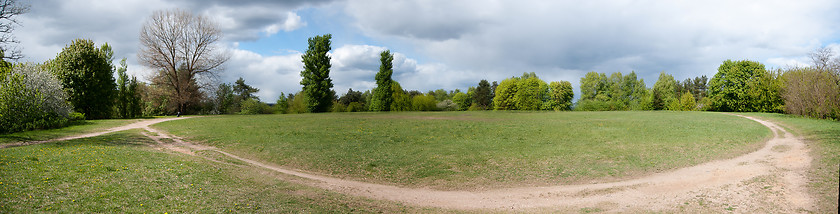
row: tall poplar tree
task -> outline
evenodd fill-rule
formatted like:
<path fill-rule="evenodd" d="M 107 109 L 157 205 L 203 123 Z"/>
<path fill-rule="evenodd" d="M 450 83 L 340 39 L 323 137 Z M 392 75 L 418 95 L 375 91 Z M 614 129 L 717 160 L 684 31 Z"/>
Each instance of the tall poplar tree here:
<path fill-rule="evenodd" d="M 373 97 L 371 101 L 370 108 L 371 111 L 389 111 L 393 100 L 392 94 L 394 93 L 392 86 L 392 81 L 391 77 L 393 72 L 392 66 L 393 56 L 388 49 L 380 53 L 381 57 L 380 58 L 381 63 L 379 72 L 377 73 L 375 77 L 377 85 L 374 92 Z"/>
<path fill-rule="evenodd" d="M 304 64 L 304 69 L 301 73 L 302 79 L 300 83 L 303 87 L 303 91 L 305 98 L 306 108 L 308 112 L 325 112 L 329 110 L 332 104 L 333 94 L 331 91 L 333 84 L 329 77 L 330 67 L 330 58 L 327 54 L 331 49 L 330 44 L 331 34 L 326 34 L 321 36 L 316 36 L 308 39 L 308 49 L 302 57 L 302 61 Z"/>

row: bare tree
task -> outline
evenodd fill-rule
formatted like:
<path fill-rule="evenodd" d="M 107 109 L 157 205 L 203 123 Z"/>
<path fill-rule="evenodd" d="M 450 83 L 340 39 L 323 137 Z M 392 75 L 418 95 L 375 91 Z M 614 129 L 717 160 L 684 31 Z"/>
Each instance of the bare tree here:
<path fill-rule="evenodd" d="M 3 59 L 17 60 L 23 57 L 20 50 L 8 45 L 11 43 L 19 43 L 19 41 L 11 34 L 16 25 L 21 25 L 15 17 L 29 11 L 30 6 L 21 4 L 16 0 L 0 0 L 0 52 Z"/>
<path fill-rule="evenodd" d="M 185 112 L 187 106 L 201 94 L 197 90 L 204 86 L 198 83 L 201 78 L 212 78 L 221 68 L 222 64 L 230 58 L 228 54 L 217 45 L 222 35 L 220 27 L 205 16 L 195 15 L 190 12 L 181 10 L 164 10 L 155 12 L 146 21 L 141 29 L 140 36 L 141 49 L 138 55 L 139 61 L 143 64 L 158 70 L 157 78 L 154 84 L 162 84 L 172 90 L 171 99 L 176 103 L 178 112 Z"/>

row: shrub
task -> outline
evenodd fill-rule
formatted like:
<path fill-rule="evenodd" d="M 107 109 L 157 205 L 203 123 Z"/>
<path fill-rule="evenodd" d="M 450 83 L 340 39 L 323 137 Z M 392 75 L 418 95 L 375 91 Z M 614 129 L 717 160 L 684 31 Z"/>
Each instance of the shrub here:
<path fill-rule="evenodd" d="M 263 103 L 255 99 L 251 98 L 248 98 L 250 99 L 247 99 L 241 103 L 241 109 L 240 114 L 271 114 L 273 110 L 265 103 Z"/>
<path fill-rule="evenodd" d="M 50 128 L 56 128 L 66 125 L 71 112 L 72 107 L 67 103 L 67 94 L 64 92 L 58 79 L 40 66 L 32 64 L 22 64 L 15 67 L 10 71 L 3 72 L 0 81 L 0 133 L 6 133 L 37 129 Z"/>

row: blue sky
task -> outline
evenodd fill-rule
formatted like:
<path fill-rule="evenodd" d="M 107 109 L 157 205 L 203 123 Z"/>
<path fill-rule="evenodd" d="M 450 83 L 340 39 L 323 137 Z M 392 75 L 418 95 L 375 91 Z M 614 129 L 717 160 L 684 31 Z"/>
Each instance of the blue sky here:
<path fill-rule="evenodd" d="M 721 62 L 728 59 L 748 59 L 761 62 L 770 67 L 803 66 L 809 63 L 807 53 L 819 47 L 828 46 L 840 51 L 840 1 L 652 1 L 643 0 L 607 1 L 448 1 L 329 0 L 313 1 L 137 0 L 114 1 L 96 0 L 65 1 L 55 0 L 30 1 L 32 11 L 20 17 L 21 25 L 15 32 L 27 61 L 42 62 L 52 58 L 74 38 L 89 38 L 100 44 L 107 42 L 113 46 L 117 57 L 128 59 L 130 73 L 144 80 L 153 72 L 137 63 L 138 33 L 144 21 L 153 11 L 178 8 L 209 17 L 219 23 L 225 35 L 222 45 L 232 56 L 213 83 L 232 82 L 240 77 L 261 90 L 258 94 L 264 102 L 273 102 L 280 93 L 293 93 L 300 90 L 300 53 L 305 51 L 308 37 L 329 33 L 333 35 L 332 76 L 336 91 L 341 95 L 349 88 L 366 91 L 374 86 L 373 76 L 378 69 L 378 53 L 386 48 L 395 53 L 395 78 L 405 89 L 426 91 L 442 88 L 449 90 L 462 89 L 476 85 L 479 80 L 497 81 L 526 72 L 534 72 L 546 81 L 570 81 L 577 90 L 581 76 L 590 71 L 606 73 L 634 71 L 651 86 L 662 70 L 680 80 L 702 75 L 713 76 Z"/>

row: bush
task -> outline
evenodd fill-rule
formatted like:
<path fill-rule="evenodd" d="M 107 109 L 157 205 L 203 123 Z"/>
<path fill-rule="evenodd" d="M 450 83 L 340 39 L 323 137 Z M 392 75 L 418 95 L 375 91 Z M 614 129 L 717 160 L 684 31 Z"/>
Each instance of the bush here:
<path fill-rule="evenodd" d="M 72 109 L 67 100 L 67 95 L 63 90 L 58 79 L 40 66 L 32 64 L 21 64 L 11 70 L 2 72 L 0 80 L 0 133 L 8 133 L 28 130 L 61 127 L 66 125 Z"/>
<path fill-rule="evenodd" d="M 452 111 L 457 110 L 458 106 L 452 100 L 448 99 L 437 103 L 436 105 L 437 109 L 439 109 L 443 111 Z"/>
<path fill-rule="evenodd" d="M 784 108 L 787 113 L 819 118 L 829 118 L 840 119 L 840 83 L 840 76 L 827 71 L 823 71 L 807 68 L 800 68 L 787 71 L 782 75 L 783 87 L 783 91 L 782 96 L 785 102 Z"/>
<path fill-rule="evenodd" d="M 273 110 L 265 103 L 263 103 L 255 99 L 251 98 L 249 98 L 241 103 L 241 109 L 240 114 L 271 114 Z"/>

